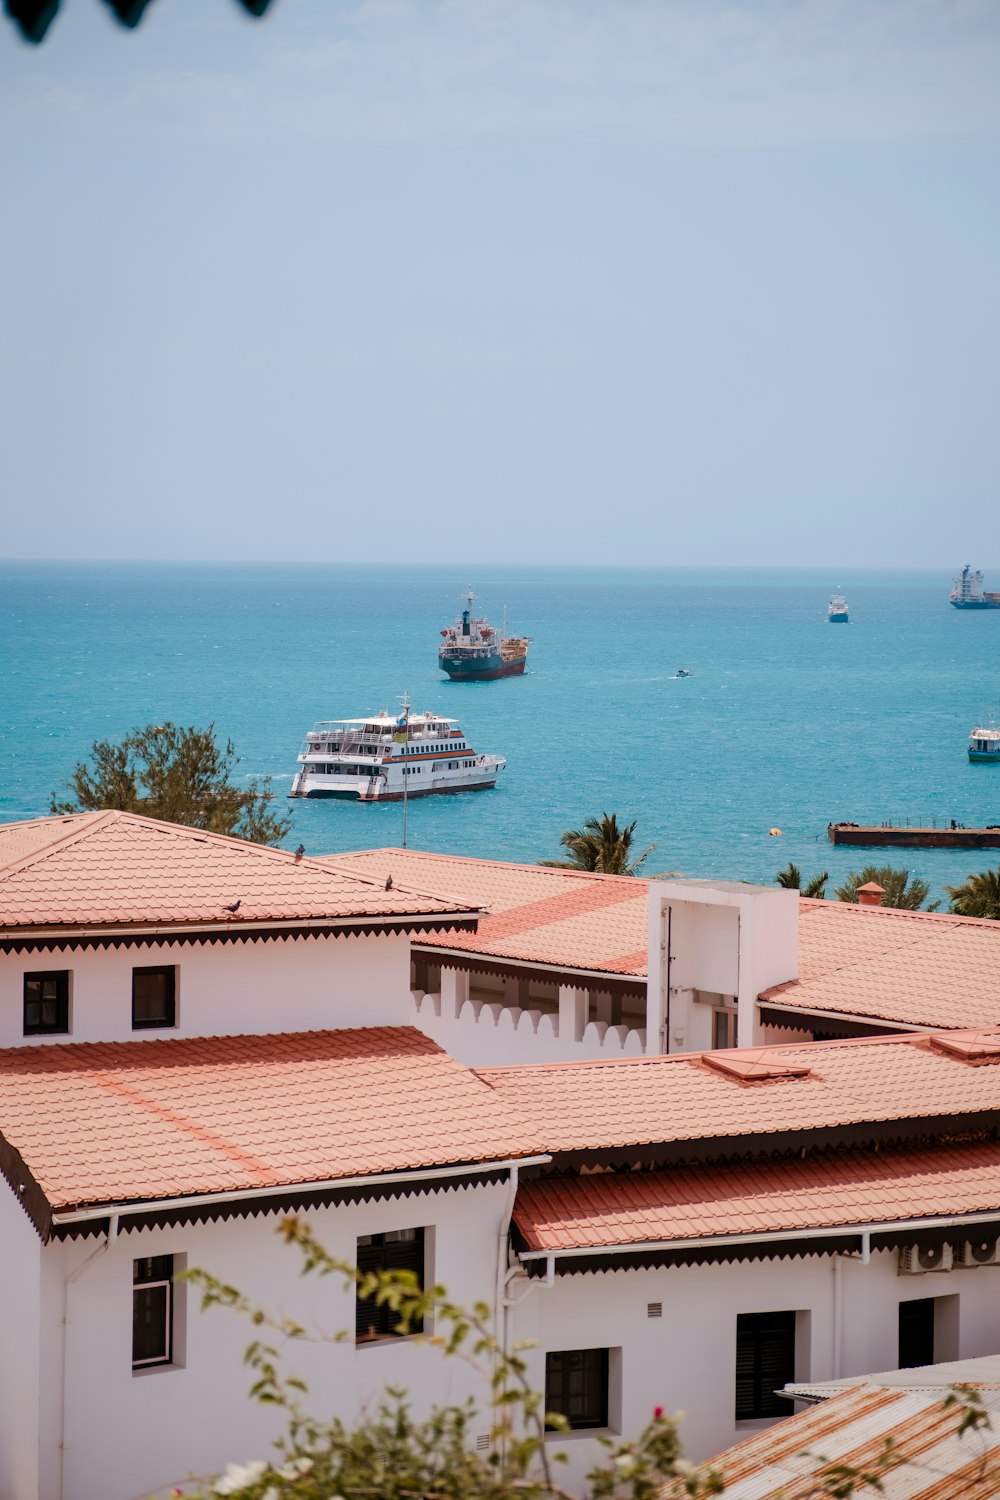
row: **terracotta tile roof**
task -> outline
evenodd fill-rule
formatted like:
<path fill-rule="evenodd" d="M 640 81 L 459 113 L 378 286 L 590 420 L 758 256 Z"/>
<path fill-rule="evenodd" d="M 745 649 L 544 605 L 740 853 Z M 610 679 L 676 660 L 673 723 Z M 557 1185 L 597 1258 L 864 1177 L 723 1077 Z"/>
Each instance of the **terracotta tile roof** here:
<path fill-rule="evenodd" d="M 112 1202 L 132 1202 L 202 1193 L 251 1192 L 256 1188 L 518 1156 L 533 1151 L 536 1136 L 510 1105 L 416 1029 L 399 1027 L 288 1034 L 26 1047 L 0 1050 L 0 1134 L 19 1152 L 53 1210 Z"/>
<path fill-rule="evenodd" d="M 402 883 L 385 892 L 383 879 L 307 857 L 298 861 L 288 852 L 122 812 L 104 811 L 0 826 L 0 934 L 12 929 L 143 924 L 185 925 L 211 923 L 302 922 L 351 918 L 430 917 L 452 912 L 467 918 L 477 910 L 467 900 L 451 901 L 409 890 Z M 237 913 L 225 910 L 238 900 Z"/>
<path fill-rule="evenodd" d="M 1000 1436 L 1000 1392 L 985 1390 L 980 1394 L 992 1420 L 992 1428 L 961 1434 L 962 1407 L 945 1405 L 944 1393 L 907 1391 L 862 1382 L 746 1438 L 704 1465 L 723 1475 L 726 1500 L 812 1500 L 831 1491 L 834 1465 L 845 1465 L 852 1470 L 882 1472 L 877 1490 L 886 1500 L 995 1500 L 1000 1488 Z M 688 1493 L 681 1481 L 673 1481 L 660 1492 L 660 1500 L 679 1500 Z M 880 1471 L 889 1438 L 899 1465 Z M 858 1483 L 857 1494 L 876 1493 L 868 1483 Z"/>
<path fill-rule="evenodd" d="M 640 978 L 647 976 L 647 881 L 640 879 L 555 870 L 544 867 L 405 850 L 385 848 L 331 856 L 338 867 L 372 874 L 382 882 L 389 873 L 412 886 L 473 901 L 490 912 L 479 923 L 477 931 L 421 938 L 421 946 L 436 946 L 503 959 Z"/>
<path fill-rule="evenodd" d="M 973 1027 L 1000 1023 L 1000 922 L 949 915 L 867 908 L 848 902 L 803 900 L 800 904 L 800 974 L 798 980 L 766 990 L 761 998 L 789 1010 L 813 1010 L 896 1022 L 915 1027 Z"/>
<path fill-rule="evenodd" d="M 718 1237 L 733 1238 L 790 1231 L 835 1229 L 855 1225 L 1000 1210 L 1000 1143 L 988 1142 L 973 1145 L 879 1152 L 855 1152 L 745 1164 L 536 1178 L 521 1184 L 514 1219 L 531 1250 L 548 1251 Z"/>
<path fill-rule="evenodd" d="M 741 1081 L 708 1064 L 702 1054 L 484 1069 L 479 1074 L 536 1125 L 548 1151 L 597 1150 L 637 1145 L 808 1130 L 863 1123 L 979 1113 L 1000 1108 L 1000 1063 L 964 1061 L 935 1047 L 928 1035 L 904 1033 L 897 1036 L 767 1047 L 744 1054 L 758 1060 L 765 1056 L 794 1070 L 806 1069 L 804 1076 Z M 739 1050 L 723 1056 L 740 1059 Z"/>

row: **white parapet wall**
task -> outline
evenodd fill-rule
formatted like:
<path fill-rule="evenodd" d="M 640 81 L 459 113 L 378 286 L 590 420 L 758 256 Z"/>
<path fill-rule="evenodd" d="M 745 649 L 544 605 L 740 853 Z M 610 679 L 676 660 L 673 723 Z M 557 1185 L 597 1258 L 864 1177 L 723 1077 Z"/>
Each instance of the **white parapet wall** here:
<path fill-rule="evenodd" d="M 642 1055 L 645 1051 L 646 1030 L 586 1020 L 588 991 L 576 987 L 560 986 L 558 1014 L 465 998 L 461 981 L 468 977 L 445 969 L 440 993 L 412 992 L 413 1011 L 412 1022 L 464 1065 L 478 1067 L 557 1062 Z"/>
<path fill-rule="evenodd" d="M 798 977 L 798 891 L 722 881 L 667 881 L 650 883 L 647 1030 L 650 1051 L 667 1052 L 699 1050 L 713 1046 L 713 1011 L 735 1012 L 735 1033 L 730 1040 L 743 1047 L 759 1042 L 756 999 L 762 990 Z"/>

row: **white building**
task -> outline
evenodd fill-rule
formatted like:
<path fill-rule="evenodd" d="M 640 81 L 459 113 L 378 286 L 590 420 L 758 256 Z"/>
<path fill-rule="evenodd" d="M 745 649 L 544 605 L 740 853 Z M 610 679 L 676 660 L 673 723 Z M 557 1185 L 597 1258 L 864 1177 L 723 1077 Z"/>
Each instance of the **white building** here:
<path fill-rule="evenodd" d="M 779 891 L 687 881 L 653 885 L 584 877 L 525 893 L 526 875 L 495 870 L 510 899 L 486 901 L 479 884 L 414 878 L 414 864 L 350 869 L 113 813 L 0 828 L 0 1239 L 10 1295 L 0 1305 L 0 1496 L 17 1500 L 124 1500 L 267 1452 L 267 1422 L 245 1396 L 247 1326 L 219 1310 L 206 1314 L 171 1274 L 198 1265 L 278 1311 L 330 1330 L 355 1326 L 355 1339 L 334 1349 L 294 1351 L 319 1407 L 349 1419 L 389 1381 L 409 1386 L 422 1404 L 484 1395 L 466 1369 L 356 1308 L 352 1290 L 304 1280 L 275 1228 L 288 1209 L 305 1213 L 326 1245 L 345 1259 L 400 1258 L 460 1302 L 487 1301 L 506 1339 L 535 1338 L 534 1378 L 572 1421 L 570 1479 L 576 1483 L 597 1456 L 597 1432 L 636 1434 L 656 1405 L 685 1411 L 688 1450 L 703 1458 L 776 1418 L 774 1386 L 995 1351 L 1000 1331 L 992 1271 L 1000 1229 L 1000 1033 L 996 1029 L 700 1052 L 707 1041 L 737 1041 L 760 1022 L 760 994 L 796 979 L 798 898 Z M 439 988 L 411 990 L 412 966 L 438 962 Z M 653 906 L 650 983 L 636 934 L 646 934 L 647 902 Z M 448 1000 L 447 973 L 467 976 L 469 995 Z"/>
<path fill-rule="evenodd" d="M 624 1056 L 931 1029 L 964 1029 L 1000 1024 L 1000 921 L 880 908 L 876 889 L 860 904 L 799 898 L 797 892 L 723 881 L 675 880 L 656 882 L 406 850 L 380 849 L 335 856 L 337 866 L 383 879 L 389 872 L 418 889 L 462 898 L 483 908 L 477 929 L 414 937 L 410 1019 L 457 1056 L 475 1065 Z"/>

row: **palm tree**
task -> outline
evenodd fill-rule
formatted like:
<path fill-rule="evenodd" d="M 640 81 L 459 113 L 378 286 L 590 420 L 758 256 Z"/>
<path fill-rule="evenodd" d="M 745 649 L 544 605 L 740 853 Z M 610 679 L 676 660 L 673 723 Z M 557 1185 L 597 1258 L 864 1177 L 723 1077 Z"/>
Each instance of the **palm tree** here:
<path fill-rule="evenodd" d="M 835 893 L 839 900 L 847 902 L 858 902 L 858 887 L 874 882 L 883 888 L 882 906 L 896 909 L 921 910 L 930 890 L 929 884 L 905 870 L 887 866 L 879 867 L 868 865 L 859 872 L 850 872 L 843 886 L 836 888 Z M 925 909 L 935 911 L 941 903 L 937 900 Z"/>
<path fill-rule="evenodd" d="M 560 836 L 560 844 L 570 852 L 570 858 L 563 860 L 540 860 L 539 864 L 546 867 L 620 875 L 634 876 L 656 846 L 651 844 L 638 857 L 634 857 L 632 846 L 636 821 L 621 827 L 617 824 L 617 815 L 604 813 L 601 817 L 588 819 L 581 829 L 569 829 Z"/>
<path fill-rule="evenodd" d="M 964 884 L 957 888 L 945 887 L 950 899 L 950 912 L 964 916 L 1000 919 L 1000 868 L 970 875 Z"/>
<path fill-rule="evenodd" d="M 775 877 L 775 882 L 784 889 L 798 889 L 801 895 L 809 898 L 824 899 L 826 891 L 826 883 L 829 877 L 828 872 L 823 872 L 817 875 L 803 888 L 801 882 L 801 873 L 799 869 L 794 863 L 790 863 L 786 869 L 779 872 Z"/>

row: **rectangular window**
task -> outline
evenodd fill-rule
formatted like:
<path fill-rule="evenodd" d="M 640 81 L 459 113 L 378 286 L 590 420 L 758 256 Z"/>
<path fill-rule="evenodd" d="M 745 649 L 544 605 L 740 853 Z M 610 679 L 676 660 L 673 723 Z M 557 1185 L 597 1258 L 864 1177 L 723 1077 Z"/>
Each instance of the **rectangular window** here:
<path fill-rule="evenodd" d="M 23 1035 L 64 1034 L 69 1032 L 69 970 L 24 974 L 23 1003 Z"/>
<path fill-rule="evenodd" d="M 608 1427 L 609 1349 L 550 1351 L 546 1355 L 545 1390 L 545 1409 L 547 1413 L 558 1413 L 565 1417 L 573 1429 L 603 1428 Z"/>
<path fill-rule="evenodd" d="M 132 1369 L 138 1369 L 173 1363 L 173 1292 L 174 1258 L 172 1254 L 133 1260 Z"/>
<path fill-rule="evenodd" d="M 929 1297 L 900 1302 L 899 1307 L 898 1332 L 898 1368 L 903 1369 L 933 1364 L 935 1360 L 934 1341 L 935 1319 L 935 1298 Z"/>
<path fill-rule="evenodd" d="M 172 1027 L 176 1024 L 176 970 L 174 966 L 148 966 L 133 968 L 132 997 L 132 1029 L 142 1029 Z"/>
<path fill-rule="evenodd" d="M 719 1050 L 736 1046 L 736 1024 L 737 1016 L 735 1010 L 719 1009 L 714 1009 L 712 1013 L 712 1024 L 713 1028 L 712 1043 L 713 1050 Z"/>
<path fill-rule="evenodd" d="M 422 1227 L 359 1237 L 357 1244 L 357 1265 L 360 1272 L 407 1270 L 413 1272 L 422 1288 L 425 1281 L 425 1233 Z M 400 1336 L 399 1315 L 386 1304 L 379 1305 L 374 1298 L 362 1298 L 359 1294 L 356 1298 L 356 1342 L 364 1342 Z M 422 1332 L 422 1323 L 413 1322 L 407 1329 L 407 1333 Z"/>
<path fill-rule="evenodd" d="M 737 1421 L 788 1415 L 791 1409 L 789 1402 L 774 1393 L 795 1378 L 795 1333 L 796 1313 L 792 1311 L 737 1315 L 737 1327 L 735 1416 Z"/>

